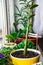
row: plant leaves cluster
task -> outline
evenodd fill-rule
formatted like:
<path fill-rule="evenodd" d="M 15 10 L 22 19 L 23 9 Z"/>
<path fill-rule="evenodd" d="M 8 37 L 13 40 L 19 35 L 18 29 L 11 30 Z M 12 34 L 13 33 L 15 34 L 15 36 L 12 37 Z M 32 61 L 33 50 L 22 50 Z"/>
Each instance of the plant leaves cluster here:
<path fill-rule="evenodd" d="M 15 50 L 24 48 L 25 44 L 26 41 L 24 39 L 22 42 L 17 45 L 13 48 Z M 37 48 L 36 47 L 32 41 L 28 41 L 27 49 L 28 48 L 33 49 Z"/>
<path fill-rule="evenodd" d="M 22 29 L 24 30 L 21 29 L 17 32 L 12 32 L 11 34 L 7 34 L 6 37 L 8 41 L 11 41 L 16 42 L 18 40 L 16 39 L 20 37 L 21 39 L 24 35 L 25 37 L 26 32 L 26 28 Z"/>
<path fill-rule="evenodd" d="M 0 58 L 0 65 L 5 65 L 5 58 Z"/>
<path fill-rule="evenodd" d="M 5 56 L 9 54 L 11 53 L 9 52 L 13 51 L 8 47 L 9 48 L 4 47 L 0 49 L 0 53 L 4 54 Z"/>
<path fill-rule="evenodd" d="M 31 20 L 36 15 L 34 13 L 32 13 L 32 10 L 35 9 L 39 5 L 32 3 L 32 0 L 28 1 L 27 0 L 19 0 L 20 3 L 20 5 L 24 5 L 21 7 L 21 9 L 19 9 L 19 7 L 17 5 L 15 5 L 16 10 L 19 12 L 15 13 L 15 16 L 17 20 L 14 22 L 14 26 L 16 31 L 18 31 L 18 29 L 17 26 L 18 24 L 22 24 L 24 26 L 25 29 L 27 27 L 27 23 L 29 18 Z M 30 29 L 28 29 L 29 30 L 29 32 L 32 32 L 31 30 L 32 30 L 32 26 L 31 25 L 29 26 Z M 29 22 L 30 22 L 30 21 Z M 31 22 L 32 23 L 32 22 Z M 30 27 L 31 27 L 31 28 Z"/>
<path fill-rule="evenodd" d="M 11 49 L 9 46 L 8 48 L 4 47 L 0 49 L 0 53 L 4 54 L 4 56 L 9 55 L 10 54 L 12 50 L 22 49 L 23 49 L 25 44 L 26 40 L 22 40 L 22 42 L 21 42 L 12 48 L 14 49 Z M 27 49 L 28 48 L 35 49 L 37 47 L 33 45 L 35 44 L 32 42 L 32 41 L 28 41 Z"/>
<path fill-rule="evenodd" d="M 0 58 L 0 65 L 13 65 L 11 59 L 10 58 L 10 54 L 12 50 L 12 49 L 8 47 L 9 48 L 4 47 L 0 49 L 0 53 L 4 54 L 4 58 Z"/>
<path fill-rule="evenodd" d="M 8 41 L 14 41 L 15 42 L 17 38 L 17 33 L 15 32 L 10 33 L 12 34 L 7 34 L 6 37 Z"/>

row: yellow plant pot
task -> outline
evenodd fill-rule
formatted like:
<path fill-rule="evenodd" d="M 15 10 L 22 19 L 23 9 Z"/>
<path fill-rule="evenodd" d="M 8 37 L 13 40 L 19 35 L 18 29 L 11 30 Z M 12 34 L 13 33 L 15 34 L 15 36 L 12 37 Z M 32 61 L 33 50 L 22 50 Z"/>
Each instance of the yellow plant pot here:
<path fill-rule="evenodd" d="M 15 65 L 31 65 L 38 62 L 40 58 L 41 53 L 38 51 L 33 49 L 29 49 L 27 50 L 32 51 L 38 53 L 39 55 L 35 57 L 31 58 L 17 58 L 12 56 L 12 52 L 13 53 L 16 51 L 11 52 L 10 56 L 12 60 L 12 63 Z M 24 49 L 19 49 L 22 50 Z M 15 50 L 18 51 L 20 50 Z"/>

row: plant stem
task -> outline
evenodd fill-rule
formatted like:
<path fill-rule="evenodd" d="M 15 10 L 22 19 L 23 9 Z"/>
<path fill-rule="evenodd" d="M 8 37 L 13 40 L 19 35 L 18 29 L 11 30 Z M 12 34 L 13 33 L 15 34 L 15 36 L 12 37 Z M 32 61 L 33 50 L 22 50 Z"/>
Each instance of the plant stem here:
<path fill-rule="evenodd" d="M 24 48 L 24 55 L 25 57 L 27 53 L 27 49 L 28 37 L 28 28 L 30 19 L 29 21 L 28 19 L 27 26 L 26 36 L 26 40 Z"/>

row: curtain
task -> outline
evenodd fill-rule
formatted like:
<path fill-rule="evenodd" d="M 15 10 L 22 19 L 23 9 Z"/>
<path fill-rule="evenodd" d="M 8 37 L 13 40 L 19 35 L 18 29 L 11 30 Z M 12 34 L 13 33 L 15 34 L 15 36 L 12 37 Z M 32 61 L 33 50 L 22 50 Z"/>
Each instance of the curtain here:
<path fill-rule="evenodd" d="M 1 30 L 2 28 L 2 42 L 0 39 L 0 48 L 5 42 L 5 37 L 7 32 L 7 28 L 6 21 L 7 23 L 6 18 L 6 11 L 5 4 L 5 0 L 0 0 L 0 23 L 1 21 L 0 26 L 1 28 L 2 26 Z"/>
<path fill-rule="evenodd" d="M 36 14 L 34 18 L 33 28 L 34 32 L 38 34 L 38 35 L 42 35 L 43 37 L 43 0 L 36 0 L 36 2 L 39 6 L 35 9 L 35 14 Z"/>
<path fill-rule="evenodd" d="M 11 31 L 14 31 L 14 28 L 13 23 L 15 22 L 14 15 L 14 1 L 16 0 L 9 0 L 9 11 L 10 21 L 10 25 Z"/>
<path fill-rule="evenodd" d="M 7 33 L 10 34 L 10 33 L 13 29 L 13 25 L 14 19 L 14 0 L 5 0 L 6 7 L 6 11 L 7 21 Z"/>

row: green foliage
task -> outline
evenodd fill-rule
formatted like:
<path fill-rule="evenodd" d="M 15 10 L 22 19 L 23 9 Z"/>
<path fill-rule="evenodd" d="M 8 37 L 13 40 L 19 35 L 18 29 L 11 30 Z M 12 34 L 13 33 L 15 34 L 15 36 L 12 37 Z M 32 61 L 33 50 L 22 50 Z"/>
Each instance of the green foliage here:
<path fill-rule="evenodd" d="M 22 42 L 17 45 L 12 49 L 16 50 L 19 49 L 23 49 L 25 45 L 25 42 L 27 41 L 23 40 Z M 33 49 L 37 48 L 33 45 L 35 44 L 31 41 L 28 41 L 27 49 L 28 48 Z"/>
<path fill-rule="evenodd" d="M 22 29 L 24 30 L 21 29 L 17 31 L 19 32 L 12 32 L 11 34 L 7 34 L 6 37 L 9 43 L 10 42 L 16 42 L 17 40 L 17 38 L 21 37 L 21 39 L 24 35 L 25 37 L 26 32 L 26 28 Z"/>
<path fill-rule="evenodd" d="M 21 37 L 21 38 L 25 35 L 25 31 L 20 29 L 17 34 L 17 37 Z"/>
<path fill-rule="evenodd" d="M 12 49 L 8 47 L 9 48 L 4 47 L 0 49 L 0 53 L 4 54 L 5 58 L 0 59 L 0 65 L 13 65 L 12 62 L 11 57 L 10 59 L 10 54 L 13 49 Z"/>
<path fill-rule="evenodd" d="M 27 27 L 27 23 L 29 19 L 31 20 L 36 15 L 32 13 L 32 10 L 38 6 L 37 4 L 32 3 L 32 0 L 28 1 L 27 0 L 19 0 L 20 1 L 20 5 L 22 5 L 22 4 L 25 5 L 21 7 L 21 9 L 18 8 L 18 6 L 15 6 L 18 12 L 17 13 L 15 13 L 15 15 L 17 17 L 17 19 L 15 24 L 17 23 L 17 25 L 16 26 L 21 23 L 24 26 L 25 29 Z M 30 29 L 28 29 L 30 33 L 32 32 L 32 26 L 28 26 L 28 28 L 30 28 Z M 30 20 L 29 23 L 30 23 Z M 31 3 L 31 4 L 30 3 Z M 32 23 L 32 22 L 31 22 Z M 15 26 L 15 25 L 14 25 Z M 30 27 L 31 27 L 31 28 Z"/>
<path fill-rule="evenodd" d="M 17 34 L 18 33 L 14 32 L 10 34 L 7 34 L 6 37 L 8 41 L 9 41 L 13 40 L 14 42 L 17 38 Z"/>
<path fill-rule="evenodd" d="M 7 34 L 6 37 L 6 38 L 11 40 L 13 37 L 11 34 Z"/>
<path fill-rule="evenodd" d="M 11 50 L 8 46 L 8 48 L 4 47 L 0 50 L 0 53 L 4 54 L 6 56 L 8 54 L 10 54 Z"/>
<path fill-rule="evenodd" d="M 10 34 L 13 36 L 13 39 L 17 38 L 17 32 L 14 32 Z"/>
<path fill-rule="evenodd" d="M 33 9 L 37 7 L 39 5 L 35 4 L 31 4 L 33 5 L 30 5 L 30 9 Z"/>
<path fill-rule="evenodd" d="M 18 37 L 21 32 L 22 34 L 21 36 L 24 34 L 22 33 L 24 32 L 26 35 L 26 40 L 24 48 L 24 54 L 26 57 L 27 47 L 27 46 L 31 47 L 31 42 L 28 46 L 27 42 L 28 44 L 28 32 L 30 32 L 31 34 L 32 30 L 32 19 L 34 15 L 35 17 L 35 14 L 33 14 L 33 9 L 37 7 L 38 5 L 33 3 L 33 0 L 28 0 L 30 1 L 24 0 L 18 0 L 20 1 L 20 5 L 24 4 L 23 5 L 25 6 L 22 6 L 20 10 L 17 5 L 16 8 L 18 12 L 17 14 L 16 12 L 16 17 L 17 19 L 15 24 L 18 23 L 17 25 L 21 23 L 22 25 L 23 23 L 24 29 L 25 30 L 22 32 L 22 31 L 18 33 Z M 21 46 L 18 45 L 20 49 Z M 25 31 L 26 31 L 26 32 L 25 33 Z M 17 49 L 17 46 L 16 47 Z"/>
<path fill-rule="evenodd" d="M 18 0 L 20 1 L 24 1 L 25 2 L 27 0 Z"/>
<path fill-rule="evenodd" d="M 0 65 L 5 65 L 5 58 L 0 58 Z"/>
<path fill-rule="evenodd" d="M 34 16 L 36 15 L 34 14 L 30 14 L 29 19 L 33 17 Z"/>

